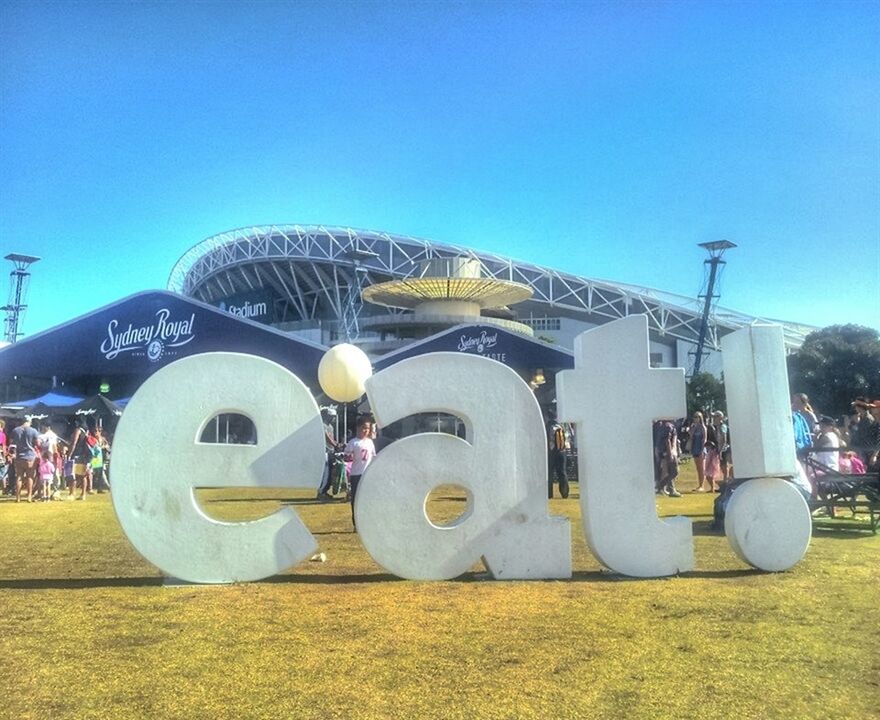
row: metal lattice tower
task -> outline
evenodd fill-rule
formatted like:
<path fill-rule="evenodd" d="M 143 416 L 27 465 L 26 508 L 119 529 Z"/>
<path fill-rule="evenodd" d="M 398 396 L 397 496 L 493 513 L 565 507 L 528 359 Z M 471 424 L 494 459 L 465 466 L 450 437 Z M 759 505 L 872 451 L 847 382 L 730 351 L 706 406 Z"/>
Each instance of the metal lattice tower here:
<path fill-rule="evenodd" d="M 377 257 L 377 253 L 363 244 L 358 237 L 353 239 L 351 248 L 347 254 L 351 261 L 353 268 L 353 276 L 349 284 L 341 309 L 341 323 L 346 342 L 357 340 L 360 334 L 359 319 L 363 304 L 361 295 L 364 286 L 369 284 L 368 269 L 362 265 L 362 261 Z"/>
<path fill-rule="evenodd" d="M 10 275 L 10 290 L 7 304 L 0 309 L 6 312 L 5 325 L 5 340 L 14 344 L 23 333 L 19 329 L 23 322 L 24 315 L 27 307 L 26 299 L 30 276 L 28 267 L 42 258 L 23 254 L 12 253 L 3 258 L 14 263 L 14 268 Z"/>
<path fill-rule="evenodd" d="M 359 323 L 359 317 L 363 306 L 361 295 L 363 288 L 367 282 L 367 270 L 359 265 L 356 259 L 353 282 L 348 285 L 342 307 L 341 323 L 346 343 L 357 340 L 360 334 Z"/>
<path fill-rule="evenodd" d="M 720 292 L 716 293 L 716 285 L 720 291 L 720 270 L 727 263 L 721 258 L 727 249 L 736 247 L 735 243 L 725 240 L 697 244 L 707 250 L 710 257 L 703 262 L 706 270 L 704 285 L 705 290 L 697 297 L 704 300 L 699 331 L 696 348 L 693 352 L 694 358 L 692 376 L 698 374 L 701 370 L 702 361 L 706 354 L 705 349 L 707 339 L 712 335 L 713 345 L 717 345 L 717 332 L 711 321 L 716 300 L 720 297 Z"/>

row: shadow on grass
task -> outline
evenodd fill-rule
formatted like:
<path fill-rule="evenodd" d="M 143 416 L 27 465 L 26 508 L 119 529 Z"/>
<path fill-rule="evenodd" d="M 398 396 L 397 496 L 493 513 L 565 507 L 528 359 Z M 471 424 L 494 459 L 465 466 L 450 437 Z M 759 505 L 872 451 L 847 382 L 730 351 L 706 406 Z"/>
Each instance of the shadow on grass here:
<path fill-rule="evenodd" d="M 571 581 L 596 582 L 638 582 L 664 580 L 671 580 L 676 578 L 687 579 L 719 579 L 749 577 L 761 572 L 753 569 L 733 569 L 731 570 L 707 571 L 692 571 L 673 576 L 643 578 L 624 576 L 608 571 L 577 571 L 573 573 Z"/>
<path fill-rule="evenodd" d="M 368 574 L 337 574 L 333 575 L 315 574 L 303 574 L 277 575 L 254 582 L 258 584 L 266 583 L 271 584 L 352 584 L 398 582 L 404 582 L 403 579 L 388 573 L 372 573 Z"/>
<path fill-rule="evenodd" d="M 124 577 L 102 578 L 40 578 L 6 579 L 0 580 L 0 589 L 48 590 L 59 589 L 63 590 L 70 589 L 84 589 L 118 587 L 137 587 L 160 586 L 165 582 L 163 577 L 152 576 L 150 577 Z"/>
<path fill-rule="evenodd" d="M 331 530 L 325 531 L 310 531 L 311 534 L 315 536 L 324 536 L 343 535 L 347 535 L 354 534 L 354 530 L 350 529 Z"/>
<path fill-rule="evenodd" d="M 335 498 L 331 500 L 320 500 L 315 498 L 297 499 L 286 497 L 260 497 L 258 498 L 218 498 L 203 500 L 199 501 L 207 504 L 224 503 L 247 503 L 276 502 L 285 505 L 323 505 L 342 504 L 348 502 L 342 498 Z"/>
<path fill-rule="evenodd" d="M 695 536 L 707 536 L 724 537 L 724 530 L 717 530 L 712 528 L 713 522 L 712 520 L 702 521 L 695 520 L 692 524 L 692 534 Z"/>
<path fill-rule="evenodd" d="M 275 502 L 287 505 L 307 505 L 338 504 L 346 503 L 349 501 L 342 497 L 335 497 L 330 500 L 320 500 L 313 498 L 304 498 L 300 499 L 287 497 L 250 497 L 246 498 L 210 498 L 199 501 L 207 504 L 220 503 L 246 503 Z M 433 499 L 437 501 L 464 502 L 468 501 L 466 497 L 445 496 L 441 496 Z M 573 493 L 566 499 L 571 500 L 579 500 L 579 494 Z M 558 497 L 554 499 L 562 499 Z"/>
<path fill-rule="evenodd" d="M 0 580 L 0 589 L 37 590 L 58 590 L 91 589 L 119 587 L 188 587 L 224 585 L 229 584 L 187 583 L 164 577 L 151 576 L 147 577 L 79 578 L 29 578 Z M 238 584 L 338 585 L 409 582 L 390 573 L 359 573 L 355 574 L 294 574 L 278 575 L 247 583 L 231 583 Z M 560 582 L 613 583 L 627 583 L 668 579 L 673 578 L 637 578 L 620 575 L 608 570 L 574 571 L 571 578 Z M 684 573 L 678 577 L 685 579 L 719 579 L 749 577 L 764 573 L 753 569 L 737 569 L 717 571 L 697 571 Z M 497 583 L 510 582 L 502 580 L 494 580 L 485 572 L 469 572 L 445 582 L 467 584 L 484 582 Z M 536 579 L 532 581 L 518 581 L 540 583 L 561 581 Z M 412 581 L 417 582 L 436 582 L 432 581 Z"/>
<path fill-rule="evenodd" d="M 680 576 L 685 579 L 718 579 L 735 578 L 754 577 L 759 575 L 774 574 L 769 572 L 752 568 L 737 569 L 714 571 L 693 571 L 684 573 Z"/>
<path fill-rule="evenodd" d="M 829 538 L 841 540 L 848 540 L 864 538 L 871 535 L 871 529 L 868 523 L 848 518 L 830 519 L 826 520 L 814 518 L 812 536 L 819 538 Z M 692 532 L 694 536 L 711 536 L 723 538 L 725 534 L 724 529 L 716 530 L 712 528 L 712 521 L 699 521 L 695 520 L 692 525 Z"/>
<path fill-rule="evenodd" d="M 863 539 L 874 536 L 868 523 L 860 523 L 859 521 L 845 518 L 841 518 L 840 520 L 814 521 L 813 529 L 812 533 L 813 537 L 843 540 Z"/>
<path fill-rule="evenodd" d="M 0 589 L 41 590 L 57 590 L 92 589 L 118 587 L 160 587 L 164 585 L 171 587 L 190 587 L 224 585 L 230 584 L 189 583 L 169 578 L 152 576 L 148 577 L 80 578 L 29 578 L 0 580 Z M 402 581 L 401 579 L 390 574 L 376 573 L 375 574 L 327 575 L 278 575 L 247 583 L 231 583 L 234 584 L 355 584 Z"/>

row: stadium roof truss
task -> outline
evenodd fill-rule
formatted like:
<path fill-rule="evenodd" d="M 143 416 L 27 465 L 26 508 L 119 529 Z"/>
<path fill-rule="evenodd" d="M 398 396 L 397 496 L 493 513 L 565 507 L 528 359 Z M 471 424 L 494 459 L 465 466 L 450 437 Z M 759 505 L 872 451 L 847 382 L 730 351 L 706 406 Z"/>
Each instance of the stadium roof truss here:
<path fill-rule="evenodd" d="M 420 276 L 429 259 L 464 256 L 480 261 L 482 276 L 527 284 L 534 293 L 528 304 L 544 305 L 549 315 L 554 310 L 595 323 L 642 313 L 648 316 L 650 330 L 656 335 L 696 343 L 701 323 L 701 308 L 698 299 L 663 292 L 654 289 L 585 278 L 485 252 L 387 233 L 326 226 L 275 225 L 236 229 L 213 236 L 192 247 L 176 262 L 168 281 L 168 289 L 211 303 L 239 293 L 270 287 L 303 319 L 314 319 L 320 305 L 328 306 L 342 325 L 350 326 L 360 312 L 359 288 L 388 280 Z M 709 329 L 707 345 L 718 350 L 721 335 L 758 322 L 777 322 L 783 326 L 787 348 L 798 348 L 813 327 L 779 321 L 767 320 L 717 307 Z"/>

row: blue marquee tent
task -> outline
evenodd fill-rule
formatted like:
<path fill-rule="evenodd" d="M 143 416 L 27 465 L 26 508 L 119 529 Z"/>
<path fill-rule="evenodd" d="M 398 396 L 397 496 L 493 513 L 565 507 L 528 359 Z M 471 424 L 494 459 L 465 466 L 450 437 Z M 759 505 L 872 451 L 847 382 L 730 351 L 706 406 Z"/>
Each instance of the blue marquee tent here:
<path fill-rule="evenodd" d="M 75 405 L 83 400 L 83 397 L 65 395 L 50 391 L 38 397 L 24 400 L 15 400 L 2 403 L 5 407 L 22 408 L 29 408 L 38 404 L 51 407 L 66 407 Z"/>
<path fill-rule="evenodd" d="M 479 355 L 502 362 L 518 372 L 525 373 L 536 369 L 555 370 L 574 368 L 573 354 L 569 351 L 495 325 L 481 324 L 467 324 L 453 327 L 381 357 L 374 362 L 374 369 L 378 371 L 404 359 L 432 352 L 458 352 Z"/>

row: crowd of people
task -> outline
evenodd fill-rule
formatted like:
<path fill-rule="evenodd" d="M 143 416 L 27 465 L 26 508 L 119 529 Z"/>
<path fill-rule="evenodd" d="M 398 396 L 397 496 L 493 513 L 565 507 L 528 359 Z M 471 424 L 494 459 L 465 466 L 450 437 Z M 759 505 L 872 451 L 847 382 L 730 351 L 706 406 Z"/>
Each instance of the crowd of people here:
<path fill-rule="evenodd" d="M 5 420 L 0 419 L 0 480 L 3 494 L 15 496 L 16 501 L 85 500 L 89 494 L 105 492 L 109 489 L 110 439 L 92 417 L 75 420 L 68 438 L 57 436 L 46 419 L 39 420 L 34 428 L 30 418 L 20 419 L 10 431 Z M 880 401 L 859 397 L 852 402 L 852 413 L 838 421 L 827 415 L 816 414 L 806 394 L 796 393 L 791 398 L 792 426 L 799 460 L 804 461 L 809 454 L 812 479 L 806 471 L 793 480 L 807 497 L 816 497 L 815 472 L 858 474 L 880 470 Z M 655 493 L 671 497 L 682 497 L 676 486 L 680 463 L 691 457 L 698 482 L 693 492 L 722 492 L 734 477 L 729 428 L 722 410 L 696 411 L 691 418 L 657 421 L 653 427 Z M 342 492 L 351 505 L 354 524 L 354 503 L 360 478 L 384 441 L 378 436 L 375 419 L 369 414 L 357 418 L 355 435 L 341 443 L 335 438 L 333 408 L 322 409 L 327 459 L 317 497 L 321 502 L 331 500 Z M 548 497 L 552 498 L 556 484 L 563 499 L 570 495 L 565 462 L 574 445 L 571 431 L 549 411 L 546 423 L 548 458 Z"/>
<path fill-rule="evenodd" d="M 723 411 L 716 409 L 706 412 L 696 411 L 691 418 L 657 421 L 653 426 L 655 493 L 671 497 L 682 497 L 676 486 L 680 463 L 692 459 L 698 482 L 692 493 L 719 493 L 722 505 L 734 486 L 734 466 L 728 422 Z M 880 400 L 871 401 L 860 397 L 853 402 L 851 414 L 838 423 L 828 416 L 814 414 L 806 395 L 798 393 L 792 396 L 792 425 L 799 457 L 808 452 L 819 462 L 836 472 L 856 474 L 878 469 L 878 451 L 880 447 Z M 330 500 L 341 489 L 352 503 L 352 517 L 354 521 L 353 499 L 360 476 L 376 453 L 375 443 L 383 444 L 383 438 L 378 437 L 374 418 L 369 414 L 358 419 L 356 435 L 346 443 L 336 443 L 330 414 L 324 412 L 327 463 L 318 496 L 318 500 Z M 554 498 L 554 485 L 562 498 L 567 498 L 570 490 L 566 462 L 574 447 L 573 429 L 557 420 L 555 413 L 551 408 L 546 414 L 545 434 L 548 454 L 548 498 Z M 799 476 L 792 479 L 806 497 L 815 497 L 816 487 L 802 467 Z M 361 447 L 368 440 L 369 448 Z"/>
<path fill-rule="evenodd" d="M 811 452 L 815 461 L 831 471 L 847 474 L 859 474 L 880 469 L 880 400 L 869 400 L 864 397 L 858 397 L 851 404 L 851 413 L 838 420 L 828 415 L 817 415 L 806 394 L 798 393 L 792 397 L 792 416 L 798 453 L 802 458 Z"/>
<path fill-rule="evenodd" d="M 664 420 L 655 422 L 653 426 L 655 491 L 659 495 L 682 497 L 675 485 L 679 472 L 679 464 L 689 455 L 693 460 L 698 483 L 693 492 L 719 492 L 721 484 L 732 477 L 733 468 L 728 427 L 723 411 L 715 410 L 708 414 L 708 423 L 702 411 L 696 411 L 691 419 L 683 418 L 677 421 Z"/>
<path fill-rule="evenodd" d="M 24 495 L 25 502 L 60 500 L 85 500 L 89 494 L 106 492 L 109 488 L 110 440 L 93 417 L 75 420 L 69 438 L 62 437 L 55 433 L 47 419 L 38 419 L 36 428 L 30 416 L 17 421 L 14 427 L 7 429 L 7 420 L 0 419 L 0 481 L 3 495 L 15 496 L 16 502 L 21 502 Z"/>
<path fill-rule="evenodd" d="M 361 477 L 380 449 L 391 442 L 391 437 L 378 435 L 376 420 L 372 414 L 366 414 L 359 417 L 355 423 L 356 433 L 344 443 L 337 440 L 334 425 L 336 417 L 335 408 L 329 407 L 321 410 L 325 441 L 326 461 L 316 498 L 321 503 L 343 498 L 351 503 L 352 524 L 356 525 L 354 507 L 358 485 Z M 561 498 L 569 497 L 569 486 L 566 467 L 566 460 L 573 446 L 572 428 L 558 421 L 554 410 L 549 410 L 546 415 L 546 436 L 548 452 L 548 497 L 552 499 L 554 495 L 554 485 L 558 485 Z"/>
<path fill-rule="evenodd" d="M 798 457 L 801 462 L 810 455 L 809 473 L 801 463 L 798 478 L 794 479 L 805 495 L 815 497 L 816 490 L 815 475 L 825 473 L 862 474 L 880 469 L 880 400 L 871 401 L 863 397 L 856 398 L 851 405 L 852 412 L 838 421 L 827 415 L 817 415 L 805 393 L 795 393 L 791 399 L 792 425 Z M 690 419 L 676 421 L 658 421 L 654 423 L 654 464 L 656 493 L 673 497 L 681 496 L 675 485 L 680 463 L 689 456 L 693 461 L 698 483 L 692 492 L 719 492 L 734 476 L 729 427 L 722 411 L 714 410 L 707 414 L 697 410 Z"/>

